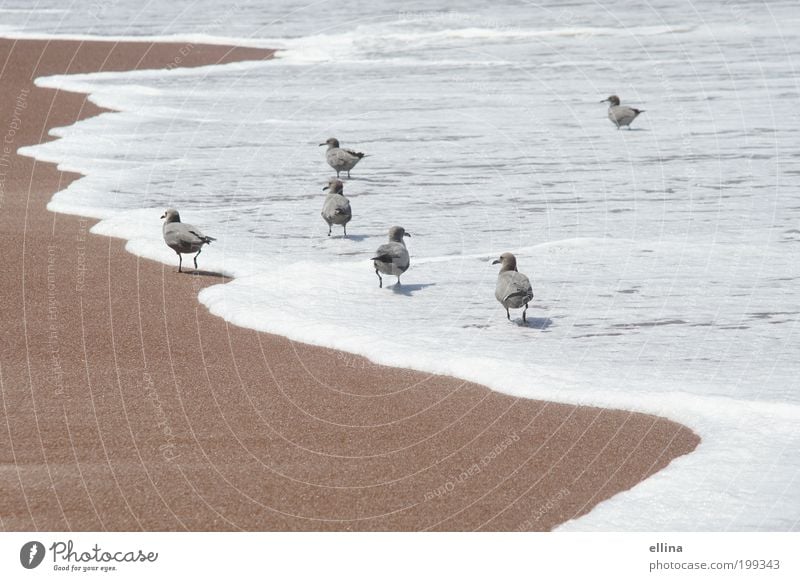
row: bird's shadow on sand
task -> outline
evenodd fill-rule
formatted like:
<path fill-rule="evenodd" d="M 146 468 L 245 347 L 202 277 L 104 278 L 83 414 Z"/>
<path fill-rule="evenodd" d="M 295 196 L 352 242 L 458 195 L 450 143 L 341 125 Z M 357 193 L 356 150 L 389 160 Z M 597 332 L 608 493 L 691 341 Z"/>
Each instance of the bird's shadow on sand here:
<path fill-rule="evenodd" d="M 370 235 L 349 234 L 346 236 L 342 235 L 338 236 L 331 236 L 331 239 L 338 238 L 338 239 L 349 240 L 356 242 L 360 242 L 366 240 L 370 238 L 374 238 L 376 236 Z"/>
<path fill-rule="evenodd" d="M 436 283 L 408 284 L 401 284 L 397 283 L 390 287 L 393 292 L 397 294 L 401 294 L 407 296 L 412 296 L 416 292 L 420 290 L 424 289 L 428 287 L 435 286 Z"/>
<path fill-rule="evenodd" d="M 535 329 L 544 330 L 548 328 L 553 324 L 553 320 L 547 317 L 527 317 L 527 323 L 522 321 L 522 319 L 515 320 L 514 323 L 521 327 L 526 327 Z"/>
<path fill-rule="evenodd" d="M 353 176 L 349 178 L 345 176 L 341 176 L 343 177 L 337 178 L 346 183 L 351 182 L 374 183 L 384 183 L 384 180 L 380 179 L 365 177 Z"/>
<path fill-rule="evenodd" d="M 209 271 L 201 270 L 194 270 L 188 271 L 188 270 L 181 273 L 186 275 L 211 278 L 228 279 L 233 278 L 221 273 Z"/>

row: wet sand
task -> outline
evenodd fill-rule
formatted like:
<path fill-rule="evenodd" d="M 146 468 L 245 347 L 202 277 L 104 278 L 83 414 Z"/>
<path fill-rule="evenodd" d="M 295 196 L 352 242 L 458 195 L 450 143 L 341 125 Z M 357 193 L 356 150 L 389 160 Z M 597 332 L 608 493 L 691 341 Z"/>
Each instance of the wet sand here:
<path fill-rule="evenodd" d="M 0 404 L 0 529 L 5 530 L 545 530 L 590 511 L 595 504 L 631 487 L 697 446 L 699 438 L 686 427 L 655 416 L 513 398 L 458 379 L 375 365 L 363 358 L 237 327 L 209 314 L 195 297 L 200 288 L 225 281 L 212 273 L 178 274 L 175 265 L 166 266 L 127 254 L 123 241 L 89 234 L 93 220 L 47 212 L 50 196 L 82 176 L 15 154 L 16 148 L 49 140 L 48 131 L 103 112 L 80 94 L 35 88 L 33 78 L 51 74 L 200 65 L 271 57 L 271 51 L 205 45 L 21 40 L 0 40 L 0 225 L 2 232 Z"/>

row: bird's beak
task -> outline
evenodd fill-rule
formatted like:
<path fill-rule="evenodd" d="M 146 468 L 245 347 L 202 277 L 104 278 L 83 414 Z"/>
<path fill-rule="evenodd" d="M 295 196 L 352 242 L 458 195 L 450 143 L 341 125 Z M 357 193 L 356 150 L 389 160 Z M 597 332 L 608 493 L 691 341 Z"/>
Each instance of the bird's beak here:
<path fill-rule="evenodd" d="M 324 190 L 322 191 L 328 190 L 330 186 L 328 185 L 327 185 L 321 189 Z"/>
<path fill-rule="evenodd" d="M 492 265 L 500 264 L 501 262 L 501 260 L 497 259 L 492 262 Z"/>
<path fill-rule="evenodd" d="M 405 232 L 404 235 L 406 237 L 411 237 L 411 234 L 407 232 Z"/>
<path fill-rule="evenodd" d="M 327 143 L 320 143 L 319 146 L 323 146 L 327 145 Z"/>
<path fill-rule="evenodd" d="M 166 218 L 166 213 L 165 213 L 159 218 L 162 219 Z"/>
<path fill-rule="evenodd" d="M 609 101 L 608 97 L 607 99 L 601 100 L 600 103 L 609 102 Z"/>

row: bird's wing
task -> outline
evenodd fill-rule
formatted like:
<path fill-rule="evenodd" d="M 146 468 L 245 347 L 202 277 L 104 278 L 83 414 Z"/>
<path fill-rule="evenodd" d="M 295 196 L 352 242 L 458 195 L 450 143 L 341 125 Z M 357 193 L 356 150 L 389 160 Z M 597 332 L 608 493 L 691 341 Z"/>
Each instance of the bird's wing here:
<path fill-rule="evenodd" d="M 350 205 L 349 200 L 343 196 L 339 196 L 340 199 L 336 201 L 335 213 L 338 214 L 348 215 L 352 215 L 352 211 Z"/>
<path fill-rule="evenodd" d="M 356 157 L 360 159 L 366 156 L 366 154 L 361 152 L 359 152 L 349 149 L 344 149 L 342 148 L 341 150 L 352 156 Z"/>
<path fill-rule="evenodd" d="M 405 249 L 404 246 L 396 242 L 391 242 L 382 245 L 378 248 L 372 260 L 377 260 L 381 262 L 394 262 L 403 257 Z"/>
<path fill-rule="evenodd" d="M 614 119 L 619 123 L 623 124 L 627 124 L 633 121 L 639 113 L 638 110 L 625 106 L 618 106 L 612 109 L 611 113 Z"/>
<path fill-rule="evenodd" d="M 327 198 L 323 206 L 322 215 L 325 218 L 330 218 L 336 215 L 352 215 L 348 199 L 343 196 L 335 194 L 330 194 Z"/>
<path fill-rule="evenodd" d="M 323 205 L 322 211 L 321 213 L 323 217 L 329 217 L 335 213 L 335 207 L 333 203 L 332 196 L 328 195 Z"/>
<path fill-rule="evenodd" d="M 372 260 L 376 260 L 382 262 L 391 262 L 395 255 L 393 247 L 389 244 L 382 244 L 377 250 Z"/>
<path fill-rule="evenodd" d="M 532 286 L 527 276 L 517 272 L 507 273 L 511 276 L 505 276 L 505 287 L 503 290 L 503 296 L 502 300 L 505 301 L 513 297 L 522 297 L 526 299 L 525 302 L 532 300 L 533 296 Z"/>
<path fill-rule="evenodd" d="M 187 229 L 188 233 L 192 235 L 201 241 L 205 243 L 210 243 L 217 239 L 212 237 L 203 235 L 198 229 Z"/>

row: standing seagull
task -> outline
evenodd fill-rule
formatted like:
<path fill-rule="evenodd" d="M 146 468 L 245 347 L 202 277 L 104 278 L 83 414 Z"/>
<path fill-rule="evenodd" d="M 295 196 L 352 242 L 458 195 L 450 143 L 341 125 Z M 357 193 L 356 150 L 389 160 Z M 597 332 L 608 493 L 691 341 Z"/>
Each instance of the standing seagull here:
<path fill-rule="evenodd" d="M 182 253 L 195 253 L 194 260 L 195 269 L 197 269 L 197 257 L 200 253 L 204 244 L 209 244 L 216 239 L 212 237 L 203 235 L 196 227 L 181 222 L 179 214 L 177 210 L 170 208 L 160 217 L 165 220 L 163 227 L 163 236 L 166 244 L 178 254 L 179 258 L 179 272 L 182 272 Z"/>
<path fill-rule="evenodd" d="M 514 255 L 510 253 L 504 253 L 491 264 L 502 264 L 498 277 L 495 295 L 498 301 L 506 308 L 508 321 L 510 318 L 509 308 L 524 308 L 522 316 L 523 322 L 527 323 L 526 314 L 528 304 L 533 298 L 533 291 L 528 277 L 518 272 Z"/>
<path fill-rule="evenodd" d="M 349 201 L 343 194 L 343 184 L 339 179 L 331 178 L 322 191 L 330 190 L 325 200 L 321 214 L 323 218 L 329 226 L 328 236 L 331 236 L 332 223 L 344 226 L 344 236 L 347 237 L 346 226 L 352 217 L 352 212 Z"/>
<path fill-rule="evenodd" d="M 619 96 L 613 95 L 600 102 L 609 102 L 608 117 L 616 126 L 618 130 L 621 126 L 627 126 L 630 130 L 630 125 L 637 116 L 646 111 L 626 106 L 621 106 Z"/>
<path fill-rule="evenodd" d="M 381 245 L 377 250 L 373 259 L 376 274 L 379 279 L 379 288 L 382 288 L 382 280 L 380 273 L 388 274 L 397 276 L 397 285 L 401 285 L 400 280 L 400 276 L 410 267 L 410 257 L 404 242 L 403 238 L 412 236 L 405 231 L 403 227 L 398 226 L 394 226 L 390 228 L 388 236 L 389 242 Z"/>
<path fill-rule="evenodd" d="M 328 147 L 326 154 L 326 161 L 333 169 L 337 171 L 337 179 L 341 171 L 347 171 L 347 177 L 350 178 L 350 171 L 366 154 L 352 150 L 341 148 L 339 142 L 336 138 L 331 137 L 324 143 L 318 145 L 322 146 L 327 145 Z"/>

